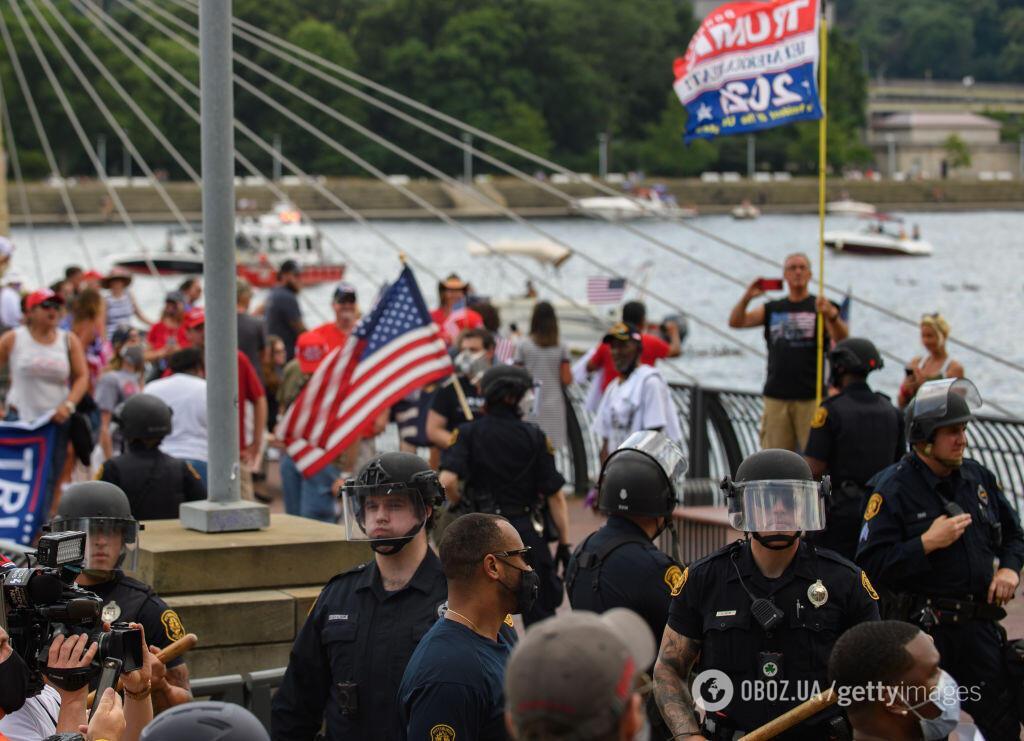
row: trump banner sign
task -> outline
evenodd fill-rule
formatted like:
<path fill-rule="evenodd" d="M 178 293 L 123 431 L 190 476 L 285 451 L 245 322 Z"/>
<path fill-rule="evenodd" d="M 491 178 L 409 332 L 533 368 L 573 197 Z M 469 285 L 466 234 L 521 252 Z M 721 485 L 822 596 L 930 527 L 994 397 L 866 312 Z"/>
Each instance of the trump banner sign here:
<path fill-rule="evenodd" d="M 695 138 L 711 139 L 717 136 L 751 132 L 801 120 L 818 119 L 822 116 L 816 73 L 819 56 L 820 0 L 772 0 L 768 2 L 735 2 L 724 4 L 709 14 L 689 43 L 685 56 L 676 60 L 674 90 L 688 113 L 685 135 L 687 144 Z"/>
<path fill-rule="evenodd" d="M 55 443 L 56 429 L 47 416 L 33 423 L 11 422 L 0 423 L 0 539 L 26 544 L 30 544 L 46 520 L 46 485 L 50 470 L 52 456 L 51 452 Z"/>

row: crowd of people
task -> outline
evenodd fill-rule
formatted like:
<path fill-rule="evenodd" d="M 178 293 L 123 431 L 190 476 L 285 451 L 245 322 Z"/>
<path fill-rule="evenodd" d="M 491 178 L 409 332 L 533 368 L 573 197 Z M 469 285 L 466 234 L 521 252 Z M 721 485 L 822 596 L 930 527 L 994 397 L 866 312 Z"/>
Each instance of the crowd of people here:
<path fill-rule="evenodd" d="M 733 739 L 755 730 L 812 697 L 798 688 L 832 688 L 840 700 L 794 722 L 779 739 L 945 739 L 966 709 L 989 741 L 1019 738 L 1024 710 L 1024 650 L 999 627 L 1024 565 L 1024 530 L 993 472 L 965 456 L 967 432 L 981 396 L 946 350 L 949 324 L 936 313 L 921 321 L 922 355 L 911 362 L 895 405 L 868 382 L 884 362 L 871 340 L 851 336 L 838 306 L 810 293 L 810 260 L 798 253 L 785 259 L 786 298 L 750 307 L 764 290 L 753 282 L 728 317 L 733 328 L 762 327 L 769 352 L 760 445 L 722 484 L 729 526 L 746 537 L 686 565 L 658 546 L 659 536 L 674 531 L 687 470 L 679 410 L 658 362 L 682 352 L 679 324 L 648 325 L 644 304 L 630 301 L 597 345 L 573 363 L 550 302 L 536 301 L 527 333 L 503 327 L 496 307 L 473 299 L 470 284 L 453 274 L 440 282 L 433 320 L 453 355 L 454 376 L 409 396 L 367 423 L 354 443 L 315 475 L 306 478 L 274 435 L 275 426 L 326 357 L 348 341 L 361 315 L 356 287 L 341 282 L 330 296 L 334 320 L 309 328 L 302 309 L 299 266 L 285 261 L 266 300 L 254 308 L 252 287 L 238 285 L 240 448 L 246 497 L 262 496 L 254 482 L 268 459 L 278 461 L 285 512 L 345 526 L 344 538 L 367 543 L 373 558 L 329 580 L 297 633 L 283 680 L 273 698 L 269 732 L 241 708 L 192 701 L 186 664 L 157 660 L 160 650 L 185 637 L 183 622 L 148 586 L 130 578 L 142 519 L 174 518 L 181 503 L 205 498 L 208 479 L 202 285 L 193 279 L 168 294 L 159 320 L 149 326 L 130 293 L 131 276 L 118 271 L 102 276 L 69 269 L 65 282 L 20 297 L 17 320 L 7 293 L 20 285 L 7 280 L 0 292 L 0 319 L 15 321 L 0 339 L 0 367 L 8 369 L 7 419 L 31 420 L 51 413 L 62 435 L 54 450 L 50 531 L 87 531 L 87 559 L 75 581 L 102 599 L 105 622 L 125 621 L 143 631 L 145 665 L 124 677 L 124 699 L 108 691 L 87 723 L 83 685 L 71 687 L 61 678 L 92 663 L 96 649 L 81 637 L 53 640 L 42 670 L 48 682 L 34 698 L 16 696 L 30 676 L 0 632 L 0 739 L 38 741 L 67 730 L 91 741 L 203 739 L 202 726 L 219 726 L 225 739 L 504 739 Z M 604 523 L 574 547 L 561 451 L 568 441 L 565 387 L 584 380 L 602 467 L 589 501 Z M 398 428 L 400 451 L 378 453 L 377 440 L 391 421 Z M 827 384 L 818 387 L 817 324 L 823 323 Z M 865 698 L 855 690 L 874 685 L 882 690 Z M 84 439 L 73 427 L 87 416 Z"/>

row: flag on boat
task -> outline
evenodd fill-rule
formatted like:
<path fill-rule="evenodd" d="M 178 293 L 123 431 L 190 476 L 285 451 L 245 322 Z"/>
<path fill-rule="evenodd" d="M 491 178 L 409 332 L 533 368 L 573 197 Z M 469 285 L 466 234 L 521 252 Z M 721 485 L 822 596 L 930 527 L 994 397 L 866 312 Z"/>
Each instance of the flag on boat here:
<path fill-rule="evenodd" d="M 52 450 L 55 441 L 56 427 L 46 417 L 31 423 L 21 422 L 0 422 L 0 539 L 23 544 L 31 543 L 46 520 L 48 503 L 46 493 L 46 485 L 51 466 Z"/>
<path fill-rule="evenodd" d="M 453 367 L 438 327 L 433 322 L 410 268 L 406 266 L 397 280 L 386 289 L 370 313 L 361 321 L 345 343 L 327 355 L 279 424 L 278 431 L 284 440 L 288 454 L 305 477 L 312 477 L 358 439 L 364 429 L 383 411 L 413 391 L 453 373 Z"/>
<path fill-rule="evenodd" d="M 619 277 L 593 276 L 588 278 L 586 289 L 588 303 L 594 304 L 608 304 L 621 302 L 627 285 L 627 279 Z"/>
<path fill-rule="evenodd" d="M 695 138 L 711 139 L 718 136 L 758 131 L 802 120 L 820 119 L 822 115 L 818 86 L 820 0 L 771 0 L 767 2 L 732 2 L 721 5 L 707 16 L 689 43 L 686 54 L 674 62 L 674 90 L 688 113 L 685 135 L 687 144 Z"/>

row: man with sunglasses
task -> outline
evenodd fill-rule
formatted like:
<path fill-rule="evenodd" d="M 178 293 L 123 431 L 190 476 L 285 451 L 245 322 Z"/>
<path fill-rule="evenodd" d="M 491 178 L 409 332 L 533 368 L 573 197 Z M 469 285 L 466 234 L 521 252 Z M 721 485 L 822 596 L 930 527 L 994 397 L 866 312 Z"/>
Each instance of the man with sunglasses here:
<path fill-rule="evenodd" d="M 513 643 L 511 614 L 527 613 L 537 597 L 539 577 L 530 564 L 530 550 L 510 522 L 494 514 L 470 513 L 454 521 L 446 530 L 439 547 L 441 561 L 448 584 L 448 605 L 443 619 L 438 621 L 417 647 L 405 671 L 399 691 L 399 703 L 408 740 L 453 741 L 460 739 L 487 741 L 507 739 L 504 720 L 504 673 Z"/>
<path fill-rule="evenodd" d="M 408 453 L 385 453 L 371 461 L 342 487 L 343 519 L 347 540 L 368 542 L 375 558 L 333 578 L 325 587 L 297 635 L 283 682 L 272 700 L 271 735 L 275 741 L 309 741 L 317 736 L 326 718 L 327 739 L 397 739 L 403 736 L 397 701 L 399 681 L 415 646 L 442 614 L 448 590 L 440 562 L 429 546 L 427 537 L 435 510 L 444 498 L 436 474 L 423 459 Z"/>

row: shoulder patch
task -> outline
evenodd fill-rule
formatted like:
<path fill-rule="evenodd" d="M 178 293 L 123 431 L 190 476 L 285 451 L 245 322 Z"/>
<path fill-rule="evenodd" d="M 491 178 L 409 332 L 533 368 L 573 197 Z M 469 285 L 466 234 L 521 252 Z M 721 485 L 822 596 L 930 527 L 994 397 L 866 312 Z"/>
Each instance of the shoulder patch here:
<path fill-rule="evenodd" d="M 547 435 L 544 435 L 546 447 L 548 454 L 554 456 L 555 452 L 555 449 L 551 440 Z"/>
<path fill-rule="evenodd" d="M 459 435 L 459 430 L 455 429 L 451 434 L 448 445 L 449 447 L 453 447 L 456 443 Z"/>
<path fill-rule="evenodd" d="M 455 741 L 456 736 L 455 731 L 450 725 L 444 724 L 437 724 L 430 729 L 429 741 Z"/>
<path fill-rule="evenodd" d="M 879 600 L 879 596 L 873 587 L 865 571 L 861 570 L 861 583 L 865 590 L 873 600 Z"/>
<path fill-rule="evenodd" d="M 685 585 L 688 575 L 688 568 L 682 571 L 679 566 L 672 564 L 666 571 L 663 578 L 665 583 L 669 588 L 671 596 L 675 597 L 679 595 Z"/>
<path fill-rule="evenodd" d="M 875 492 L 870 497 L 866 506 L 863 518 L 865 522 L 870 521 L 873 517 L 877 515 L 880 510 L 883 503 L 883 499 L 881 493 Z"/>
<path fill-rule="evenodd" d="M 178 640 L 184 637 L 186 633 L 178 615 L 173 609 L 167 609 L 161 615 L 160 619 L 168 639 L 172 641 Z"/>
<path fill-rule="evenodd" d="M 513 618 L 511 614 L 506 614 L 503 622 L 510 628 L 514 628 L 514 623 Z"/>
<path fill-rule="evenodd" d="M 101 463 L 98 468 L 94 477 L 94 480 L 101 481 L 103 476 L 105 463 Z"/>
<path fill-rule="evenodd" d="M 828 410 L 823 406 L 819 406 L 812 419 L 811 426 L 812 429 L 820 428 L 824 426 L 827 420 L 828 414 Z"/>

